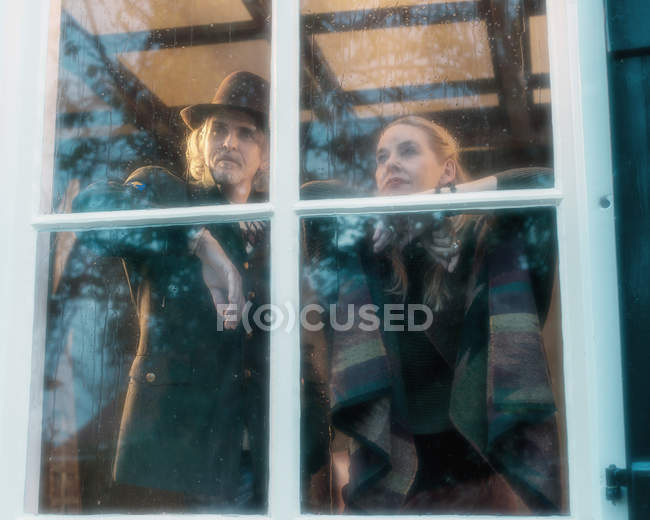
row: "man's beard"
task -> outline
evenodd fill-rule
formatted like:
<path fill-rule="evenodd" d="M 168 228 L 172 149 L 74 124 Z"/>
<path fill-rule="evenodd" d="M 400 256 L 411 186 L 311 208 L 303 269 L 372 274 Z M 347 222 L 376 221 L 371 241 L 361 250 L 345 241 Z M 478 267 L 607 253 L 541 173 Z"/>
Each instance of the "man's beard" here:
<path fill-rule="evenodd" d="M 240 172 L 237 170 L 225 170 L 220 168 L 211 169 L 212 176 L 215 183 L 221 185 L 232 185 L 238 182 L 240 177 Z"/>

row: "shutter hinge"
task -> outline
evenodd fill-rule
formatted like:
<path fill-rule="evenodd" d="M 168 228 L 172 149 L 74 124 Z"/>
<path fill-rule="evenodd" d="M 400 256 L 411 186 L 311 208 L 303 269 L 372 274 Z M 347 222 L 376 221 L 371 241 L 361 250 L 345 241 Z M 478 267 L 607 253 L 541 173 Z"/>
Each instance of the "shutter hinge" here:
<path fill-rule="evenodd" d="M 632 502 L 642 504 L 643 511 L 650 511 L 650 500 L 647 499 L 650 494 L 650 461 L 638 461 L 632 463 L 630 469 L 624 468 L 619 468 L 613 464 L 606 468 L 605 472 L 606 480 L 606 498 L 614 504 L 623 498 L 622 487 L 628 488 L 628 494 Z M 642 518 L 650 518 L 647 515 Z"/>
<path fill-rule="evenodd" d="M 622 487 L 627 487 L 629 478 L 627 469 L 622 469 L 613 464 L 605 469 L 606 483 L 606 499 L 614 503 L 622 498 Z"/>

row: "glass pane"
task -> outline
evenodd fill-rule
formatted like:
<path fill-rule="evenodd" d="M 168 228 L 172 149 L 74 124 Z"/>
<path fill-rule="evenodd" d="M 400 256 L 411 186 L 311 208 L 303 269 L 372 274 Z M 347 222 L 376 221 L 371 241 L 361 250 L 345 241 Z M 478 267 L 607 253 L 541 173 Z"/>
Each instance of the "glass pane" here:
<path fill-rule="evenodd" d="M 361 196 L 375 193 L 376 151 L 379 139 L 388 125 L 402 118 L 412 116 L 419 119 L 403 122 L 413 126 L 424 120 L 436 123 L 441 130 L 436 133 L 420 128 L 430 139 L 430 147 L 441 163 L 451 160 L 457 165 L 455 175 L 441 183 L 436 175 L 413 191 L 434 190 L 451 182 L 461 184 L 514 168 L 551 168 L 553 156 L 545 1 L 516 0 L 507 2 L 467 0 L 452 2 L 440 0 L 364 0 L 344 1 L 302 0 L 301 156 L 301 184 L 306 185 L 301 198 L 317 198 Z M 541 179 L 521 179 L 498 188 L 553 187 L 553 175 Z M 471 189 L 495 189 L 494 182 L 484 182 Z M 327 186 L 311 187 L 310 181 L 329 181 Z"/>
<path fill-rule="evenodd" d="M 308 218 L 302 220 L 303 250 L 301 284 L 302 422 L 302 511 L 318 513 L 481 514 L 568 514 L 568 496 L 561 322 L 557 266 L 557 240 L 554 208 L 463 213 L 447 212 Z"/>
<path fill-rule="evenodd" d="M 269 299 L 269 224 L 264 221 L 187 227 L 165 227 L 56 233 L 50 236 L 51 267 L 45 356 L 40 511 L 54 513 L 147 512 L 183 511 L 194 512 L 265 512 L 267 503 L 268 457 L 268 331 L 247 317 L 262 314 Z M 231 312 L 237 309 L 246 319 Z"/>
<path fill-rule="evenodd" d="M 54 158 L 52 175 L 46 187 L 45 204 L 51 212 L 84 211 L 71 204 L 77 192 L 96 182 L 121 182 L 140 167 L 154 165 L 165 168 L 178 178 L 187 181 L 187 190 L 172 199 L 149 201 L 154 207 L 204 204 L 189 188 L 193 185 L 238 184 L 237 196 L 225 193 L 232 202 L 263 200 L 267 198 L 268 170 L 268 83 L 270 71 L 270 2 L 248 2 L 241 0 L 194 0 L 188 3 L 169 0 L 62 0 L 60 18 L 58 77 L 55 113 Z M 222 120 L 214 133 L 203 125 L 217 115 Z M 248 73 L 231 76 L 236 70 Z"/>

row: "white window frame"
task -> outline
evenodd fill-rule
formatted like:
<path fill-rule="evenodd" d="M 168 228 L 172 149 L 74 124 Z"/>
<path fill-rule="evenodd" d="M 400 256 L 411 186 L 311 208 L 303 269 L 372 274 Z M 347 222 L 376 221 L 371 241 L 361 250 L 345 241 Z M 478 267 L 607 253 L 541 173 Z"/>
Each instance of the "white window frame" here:
<path fill-rule="evenodd" d="M 41 173 L 47 166 L 47 144 L 43 145 L 44 112 L 46 89 L 50 0 L 0 3 L 0 62 L 3 111 L 0 149 L 4 167 L 3 188 L 0 198 L 0 243 L 7 245 L 0 258 L 0 287 L 4 287 L 0 308 L 0 517 L 10 519 L 36 518 L 69 519 L 69 515 L 36 515 L 40 457 L 40 421 L 48 255 L 41 231 L 150 224 L 189 223 L 272 216 L 272 301 L 299 305 L 299 216 L 442 209 L 451 207 L 494 208 L 557 206 L 566 407 L 568 432 L 570 515 L 562 518 L 613 520 L 627 519 L 626 507 L 605 501 L 604 468 L 609 464 L 625 465 L 613 205 L 603 209 L 601 198 L 611 200 L 612 181 L 603 4 L 601 0 L 547 0 L 549 31 L 556 188 L 542 190 L 323 201 L 299 201 L 299 0 L 273 0 L 271 136 L 272 159 L 270 200 L 268 204 L 60 215 L 40 215 Z M 299 431 L 299 332 L 296 326 L 290 332 L 280 328 L 271 334 L 271 431 L 269 507 L 267 518 L 285 520 L 299 517 L 322 520 L 340 515 L 300 515 Z M 234 515 L 168 515 L 166 519 L 230 518 Z M 345 516 L 351 519 L 387 519 L 393 516 Z M 104 514 L 101 518 L 117 519 L 125 516 Z M 233 516 L 237 518 L 266 518 L 262 516 Z M 142 518 L 159 518 L 159 515 L 138 515 Z M 437 518 L 462 518 L 451 514 Z M 424 518 L 399 515 L 405 519 Z"/>

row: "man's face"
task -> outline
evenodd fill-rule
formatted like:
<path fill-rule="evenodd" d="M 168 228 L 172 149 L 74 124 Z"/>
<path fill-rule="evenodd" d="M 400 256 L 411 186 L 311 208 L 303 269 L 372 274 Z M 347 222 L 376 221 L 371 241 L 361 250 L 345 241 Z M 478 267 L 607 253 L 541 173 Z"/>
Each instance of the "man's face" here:
<path fill-rule="evenodd" d="M 233 187 L 250 185 L 256 173 L 265 162 L 267 157 L 266 138 L 264 134 L 258 127 L 253 117 L 245 112 L 234 109 L 225 109 L 206 120 L 202 131 L 203 155 L 205 163 L 209 168 L 215 182 L 223 186 Z"/>

